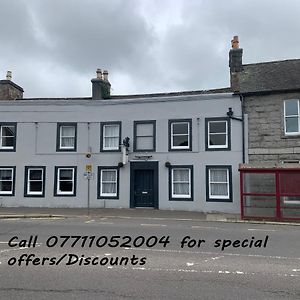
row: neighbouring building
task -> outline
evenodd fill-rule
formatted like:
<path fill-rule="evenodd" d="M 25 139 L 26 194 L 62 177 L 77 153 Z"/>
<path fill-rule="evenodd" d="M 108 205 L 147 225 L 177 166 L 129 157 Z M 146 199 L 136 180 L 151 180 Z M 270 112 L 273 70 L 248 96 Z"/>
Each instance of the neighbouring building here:
<path fill-rule="evenodd" d="M 232 41 L 232 48 L 229 53 L 229 61 L 231 84 L 231 88 L 235 95 L 239 96 L 242 102 L 243 120 L 248 132 L 244 143 L 248 149 L 248 158 L 243 161 L 246 165 L 241 166 L 242 216 L 257 217 L 300 220 L 300 113 L 299 109 L 300 93 L 300 59 L 277 61 L 249 64 L 242 64 L 243 49 L 239 48 L 239 39 L 236 35 Z"/>
<path fill-rule="evenodd" d="M 214 211 L 236 213 L 240 212 L 239 164 L 243 159 L 242 124 L 241 119 L 242 115 L 240 97 L 231 93 L 230 88 L 202 91 L 119 96 L 110 94 L 110 85 L 107 72 L 97 70 L 97 78 L 92 79 L 92 97 L 80 98 L 23 98 L 23 89 L 11 81 L 11 73 L 0 84 L 0 206 L 54 207 L 107 207 L 118 208 L 151 207 L 160 209 L 201 211 L 210 212 Z"/>

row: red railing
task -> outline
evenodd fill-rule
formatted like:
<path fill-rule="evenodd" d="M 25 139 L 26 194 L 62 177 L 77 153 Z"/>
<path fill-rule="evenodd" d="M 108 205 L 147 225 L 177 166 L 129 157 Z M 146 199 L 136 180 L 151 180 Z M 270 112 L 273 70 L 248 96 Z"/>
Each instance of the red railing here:
<path fill-rule="evenodd" d="M 257 219 L 283 221 L 300 221 L 300 168 L 250 168 L 243 167 L 239 168 L 240 174 L 241 212 L 241 219 Z"/>

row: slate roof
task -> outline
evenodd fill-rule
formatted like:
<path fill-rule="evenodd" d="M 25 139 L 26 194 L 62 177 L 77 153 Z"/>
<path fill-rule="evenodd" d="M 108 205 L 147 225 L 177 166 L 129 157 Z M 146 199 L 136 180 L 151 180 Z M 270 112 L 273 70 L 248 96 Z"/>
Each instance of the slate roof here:
<path fill-rule="evenodd" d="M 293 60 L 274 61 L 261 63 L 251 64 L 243 64 L 243 70 L 240 74 L 239 80 L 240 86 L 240 93 L 247 93 L 270 92 L 283 91 L 300 89 L 300 59 L 291 59 Z"/>

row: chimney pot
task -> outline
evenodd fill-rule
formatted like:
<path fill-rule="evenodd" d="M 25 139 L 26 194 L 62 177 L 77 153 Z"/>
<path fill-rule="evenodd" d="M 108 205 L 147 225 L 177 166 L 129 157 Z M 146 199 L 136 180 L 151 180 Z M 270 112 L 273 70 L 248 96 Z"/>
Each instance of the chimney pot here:
<path fill-rule="evenodd" d="M 105 70 L 103 72 L 103 79 L 104 81 L 108 81 L 108 72 L 109 71 Z"/>
<path fill-rule="evenodd" d="M 6 80 L 12 81 L 10 80 L 12 80 L 12 72 L 11 71 L 7 71 Z"/>
<path fill-rule="evenodd" d="M 102 70 L 101 69 L 97 69 L 96 74 L 97 74 L 97 78 L 100 79 L 102 79 Z"/>
<path fill-rule="evenodd" d="M 239 40 L 238 36 L 234 36 L 232 40 L 231 41 L 232 49 L 238 49 L 239 47 Z"/>

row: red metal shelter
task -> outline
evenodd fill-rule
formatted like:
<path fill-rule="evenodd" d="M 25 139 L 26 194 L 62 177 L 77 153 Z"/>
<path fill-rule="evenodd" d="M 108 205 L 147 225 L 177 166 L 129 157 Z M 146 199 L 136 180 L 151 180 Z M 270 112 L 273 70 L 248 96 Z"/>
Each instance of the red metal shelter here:
<path fill-rule="evenodd" d="M 260 167 L 248 165 L 240 165 L 240 182 L 241 204 L 241 219 L 257 219 L 283 221 L 300 221 L 300 165 L 292 165 L 283 165 L 271 167 Z"/>

